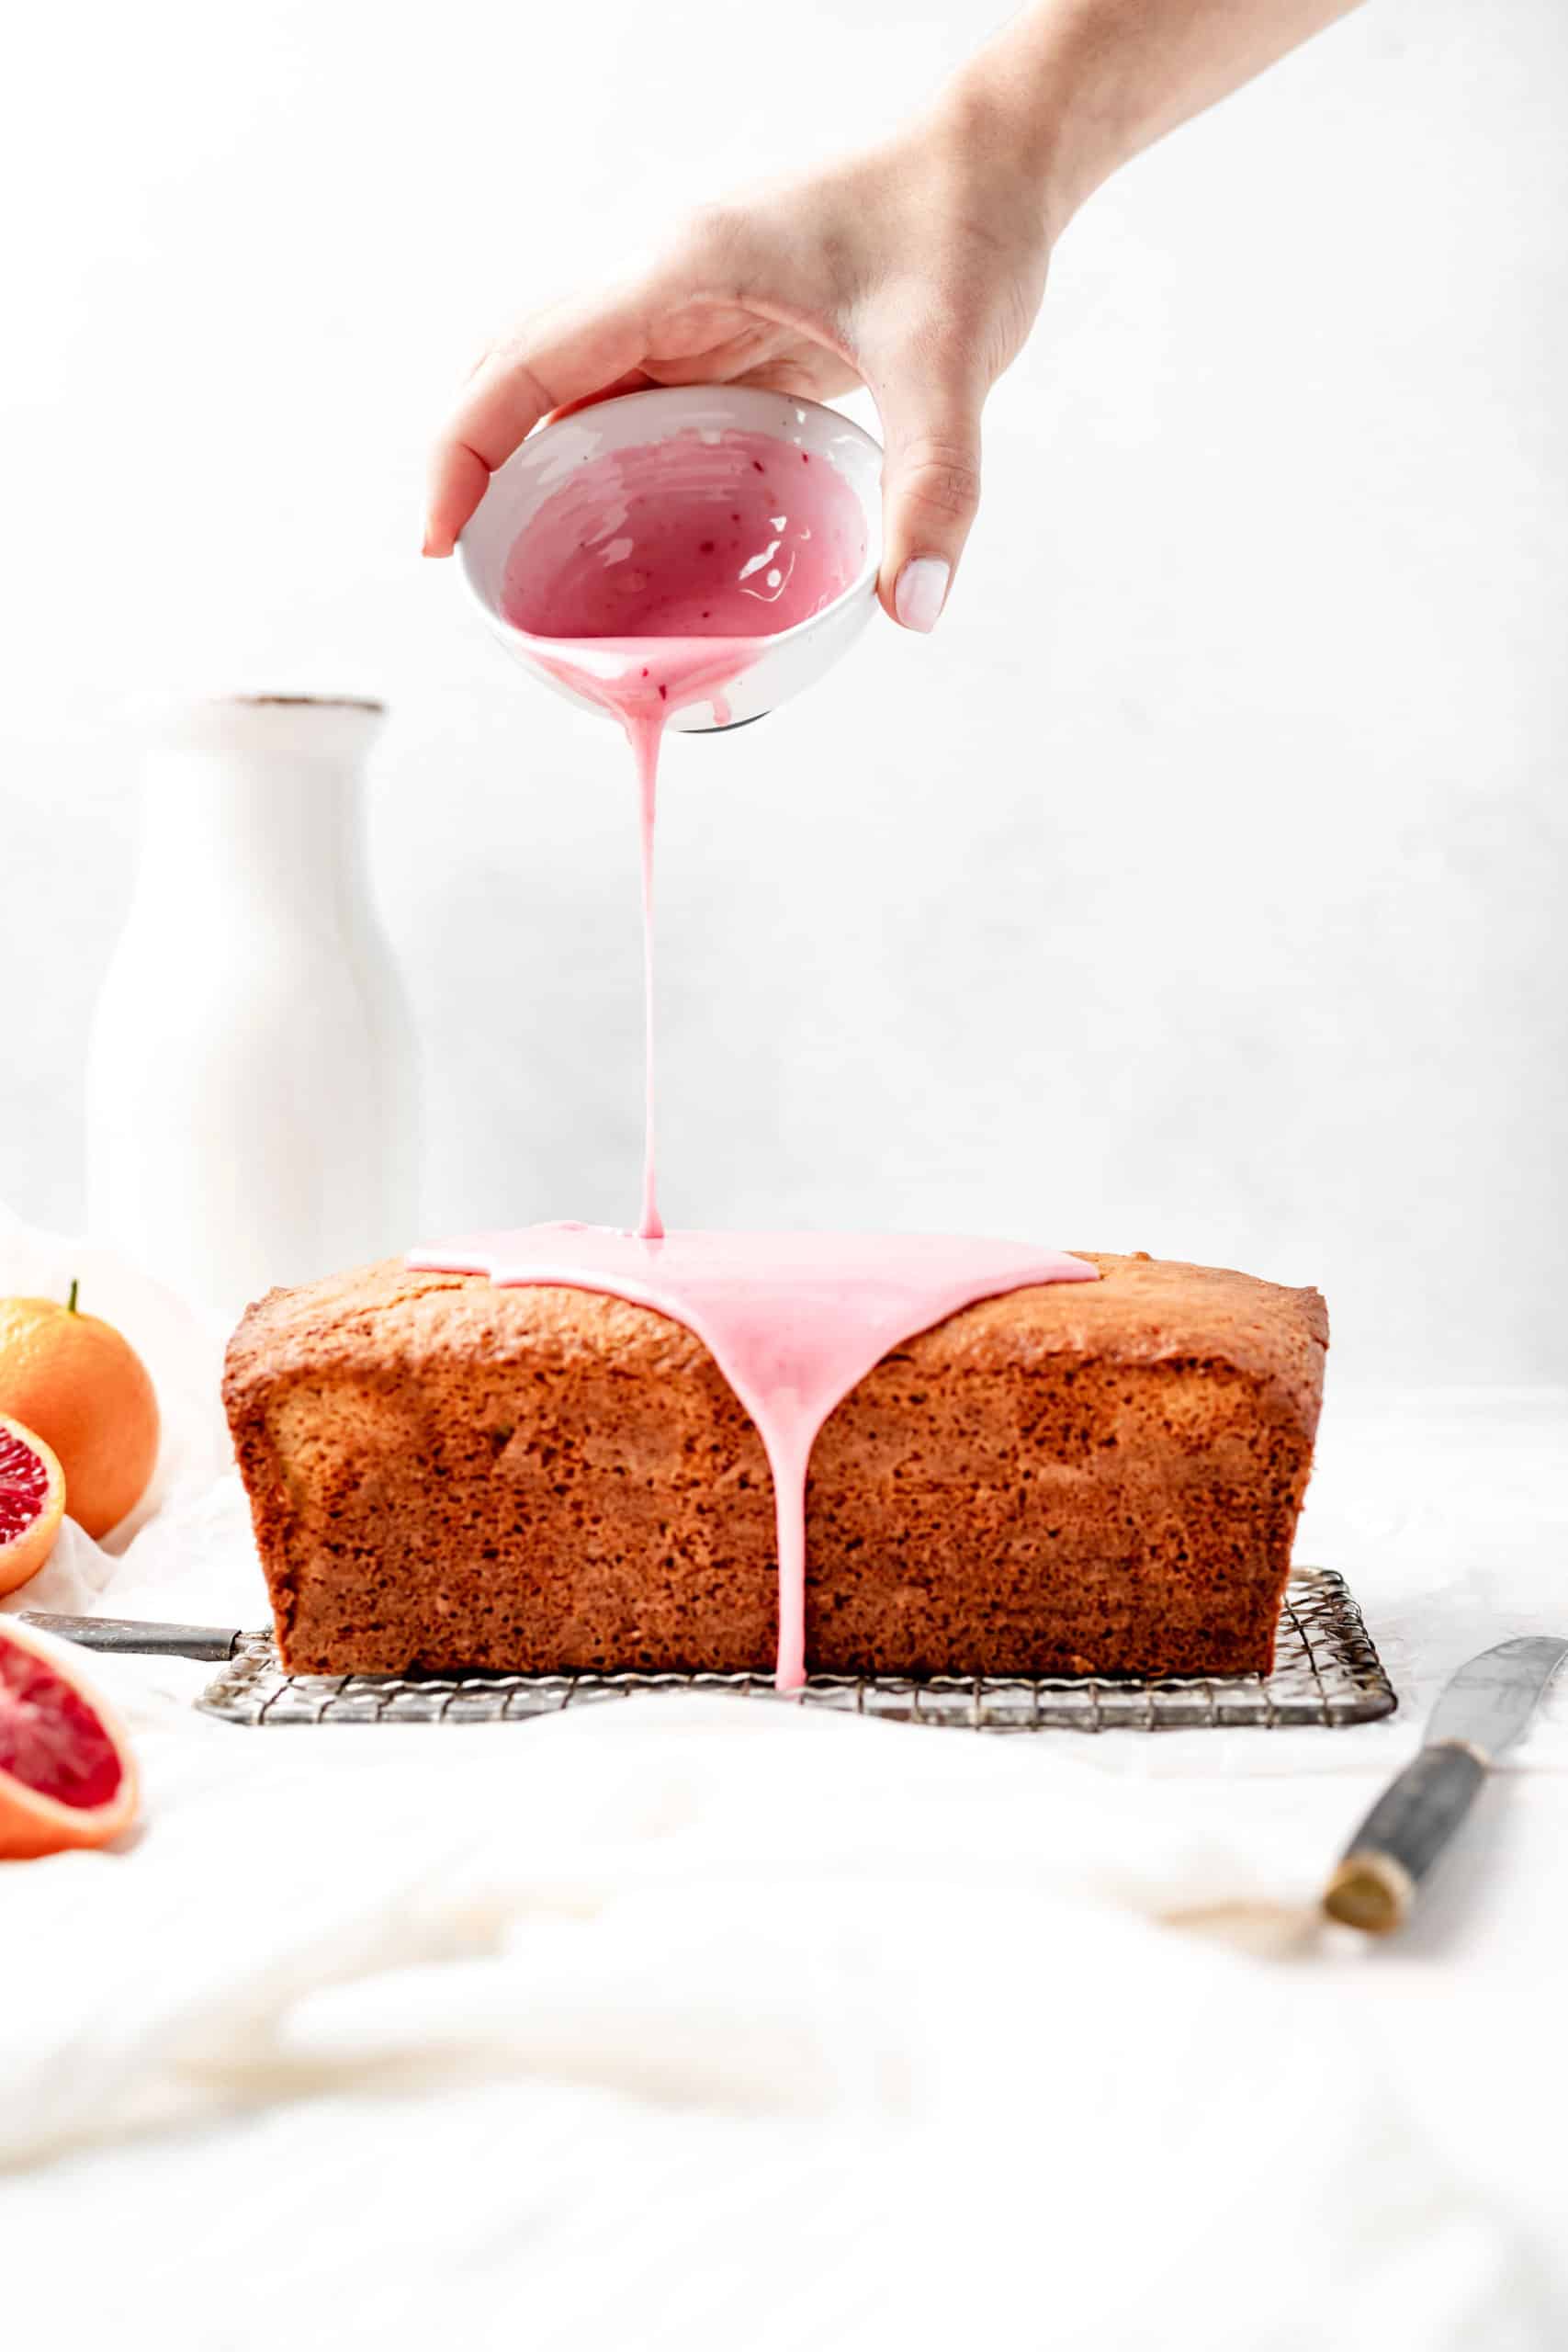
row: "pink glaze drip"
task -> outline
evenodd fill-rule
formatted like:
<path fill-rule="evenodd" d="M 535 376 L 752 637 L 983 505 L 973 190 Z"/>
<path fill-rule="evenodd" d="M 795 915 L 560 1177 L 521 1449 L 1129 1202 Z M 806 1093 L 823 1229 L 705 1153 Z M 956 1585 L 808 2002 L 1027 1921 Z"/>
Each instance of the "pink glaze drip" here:
<path fill-rule="evenodd" d="M 945 1237 L 811 1234 L 676 1233 L 651 1239 L 607 1228 L 564 1223 L 467 1237 L 409 1255 L 415 1269 L 477 1273 L 503 1285 L 562 1285 L 615 1295 L 666 1315 L 691 1329 L 707 1348 L 761 1435 L 774 1482 L 779 1587 L 778 1688 L 795 1689 L 805 1679 L 806 1488 L 810 1449 L 830 1411 L 891 1349 L 980 1299 L 1038 1283 L 1095 1280 L 1098 1270 L 1081 1259 L 1008 1242 Z"/>
<path fill-rule="evenodd" d="M 643 949 L 645 1104 L 642 1202 L 637 1235 L 647 1240 L 661 1239 L 665 1235 L 657 1198 L 656 1031 L 656 989 L 654 906 L 653 895 L 658 764 L 663 729 L 660 721 L 628 723 L 627 733 L 633 749 L 639 795 L 639 844 Z"/>
<path fill-rule="evenodd" d="M 673 713 L 706 700 L 716 727 L 728 723 L 728 688 L 757 657 L 763 640 L 810 617 L 851 586 L 866 557 L 865 527 L 857 500 L 837 470 L 784 441 L 759 434 L 693 431 L 586 459 L 538 509 L 507 558 L 501 607 L 510 624 L 536 640 L 533 654 L 542 668 L 618 718 L 633 748 L 639 797 L 645 995 L 645 1131 L 641 1238 L 663 1237 L 657 1195 L 653 875 L 658 765 L 663 730 Z"/>
<path fill-rule="evenodd" d="M 774 1481 L 779 1584 L 778 1686 L 795 1689 L 805 1678 L 806 1490 L 810 1451 L 826 1417 L 892 1348 L 978 1299 L 1034 1283 L 1097 1278 L 1085 1261 L 1002 1242 L 926 1237 L 664 1233 L 655 1179 L 653 868 L 659 749 L 671 715 L 705 700 L 717 726 L 729 718 L 725 693 L 772 637 L 818 612 L 853 582 L 866 556 L 863 521 L 852 492 L 832 469 L 787 443 L 754 435 L 687 433 L 658 444 L 589 459 L 540 508 L 507 560 L 502 609 L 544 669 L 617 718 L 633 747 L 639 797 L 646 1001 L 647 1102 L 642 1216 L 637 1234 L 564 1223 L 468 1238 L 410 1254 L 412 1267 L 483 1274 L 500 1284 L 558 1284 L 616 1295 L 671 1317 L 705 1342 L 761 1433 Z"/>

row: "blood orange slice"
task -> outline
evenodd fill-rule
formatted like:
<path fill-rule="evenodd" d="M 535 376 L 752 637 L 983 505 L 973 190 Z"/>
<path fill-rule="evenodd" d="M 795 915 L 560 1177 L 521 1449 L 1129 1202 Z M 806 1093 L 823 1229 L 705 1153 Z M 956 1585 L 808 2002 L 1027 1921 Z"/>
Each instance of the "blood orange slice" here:
<path fill-rule="evenodd" d="M 136 1812 L 138 1793 L 134 1763 L 124 1732 L 111 1713 L 79 1677 L 14 1618 L 0 1617 L 0 1859 L 31 1858 L 73 1848 L 102 1845 L 129 1826 Z"/>
<path fill-rule="evenodd" d="M 22 1424 L 0 1413 L 0 1594 L 14 1589 L 41 1567 L 54 1544 L 64 1505 L 64 1483 L 61 1464 L 50 1447 Z"/>

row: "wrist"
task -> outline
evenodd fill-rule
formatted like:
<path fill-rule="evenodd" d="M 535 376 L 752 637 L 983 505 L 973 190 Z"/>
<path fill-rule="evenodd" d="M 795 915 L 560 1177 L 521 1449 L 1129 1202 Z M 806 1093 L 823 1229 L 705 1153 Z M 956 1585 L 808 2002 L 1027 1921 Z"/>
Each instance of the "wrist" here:
<path fill-rule="evenodd" d="M 1003 153 L 1037 193 L 1053 240 L 1093 190 L 1137 153 L 1224 96 L 1352 7 L 1357 0 L 1184 0 L 1157 6 L 1152 0 L 1035 0 L 958 73 L 940 101 L 958 135 L 980 154 Z"/>
<path fill-rule="evenodd" d="M 1021 198 L 1033 207 L 1052 244 L 1076 210 L 1139 144 L 1112 90 L 1079 51 L 1072 8 L 1036 8 L 1009 26 L 959 70 L 942 93 L 937 107 L 948 138 L 993 175 L 1010 175 Z"/>
<path fill-rule="evenodd" d="M 942 90 L 923 127 L 926 155 L 952 188 L 972 191 L 987 218 L 1004 220 L 1027 232 L 1032 241 L 1050 244 L 1065 220 L 1050 124 L 1032 107 L 1020 107 L 1014 95 L 979 70 L 975 60 Z"/>

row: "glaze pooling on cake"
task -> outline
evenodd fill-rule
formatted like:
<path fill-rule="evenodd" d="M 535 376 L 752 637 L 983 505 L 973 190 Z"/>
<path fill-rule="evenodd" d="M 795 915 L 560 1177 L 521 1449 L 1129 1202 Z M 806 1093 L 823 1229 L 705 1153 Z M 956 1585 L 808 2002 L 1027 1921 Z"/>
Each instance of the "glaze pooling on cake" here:
<path fill-rule="evenodd" d="M 794 1689 L 805 1679 L 806 1490 L 811 1450 L 827 1417 L 891 1350 L 982 1299 L 1040 1284 L 1096 1281 L 1099 1270 L 1083 1259 L 1001 1241 L 936 1236 L 681 1233 L 650 1237 L 563 1222 L 464 1238 L 410 1253 L 412 1270 L 479 1274 L 502 1286 L 560 1285 L 607 1294 L 667 1315 L 701 1339 L 761 1433 L 773 1481 L 778 1567 L 777 1687 Z"/>

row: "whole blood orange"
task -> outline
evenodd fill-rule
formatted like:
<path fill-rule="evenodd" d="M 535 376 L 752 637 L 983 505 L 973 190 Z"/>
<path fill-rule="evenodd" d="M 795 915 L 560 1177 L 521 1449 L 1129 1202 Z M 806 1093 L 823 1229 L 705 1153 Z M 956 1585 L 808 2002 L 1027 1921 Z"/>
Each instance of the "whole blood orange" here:
<path fill-rule="evenodd" d="M 20 1859 L 106 1843 L 129 1826 L 136 1813 L 138 1793 L 135 1766 L 125 1735 L 113 1715 L 68 1666 L 60 1661 L 15 1618 L 0 1617 L 0 1859 Z"/>
<path fill-rule="evenodd" d="M 53 1545 L 64 1506 L 65 1487 L 61 1466 L 51 1449 L 23 1425 L 0 1413 L 0 1594 L 15 1589 L 42 1567 Z"/>
<path fill-rule="evenodd" d="M 69 1514 L 94 1538 L 106 1534 L 137 1505 L 152 1476 L 159 1442 L 159 1413 L 151 1377 L 126 1339 L 100 1318 L 76 1311 L 76 1285 L 73 1283 L 69 1304 L 29 1296 L 0 1299 L 0 1413 L 12 1415 L 52 1447 L 65 1474 Z"/>

